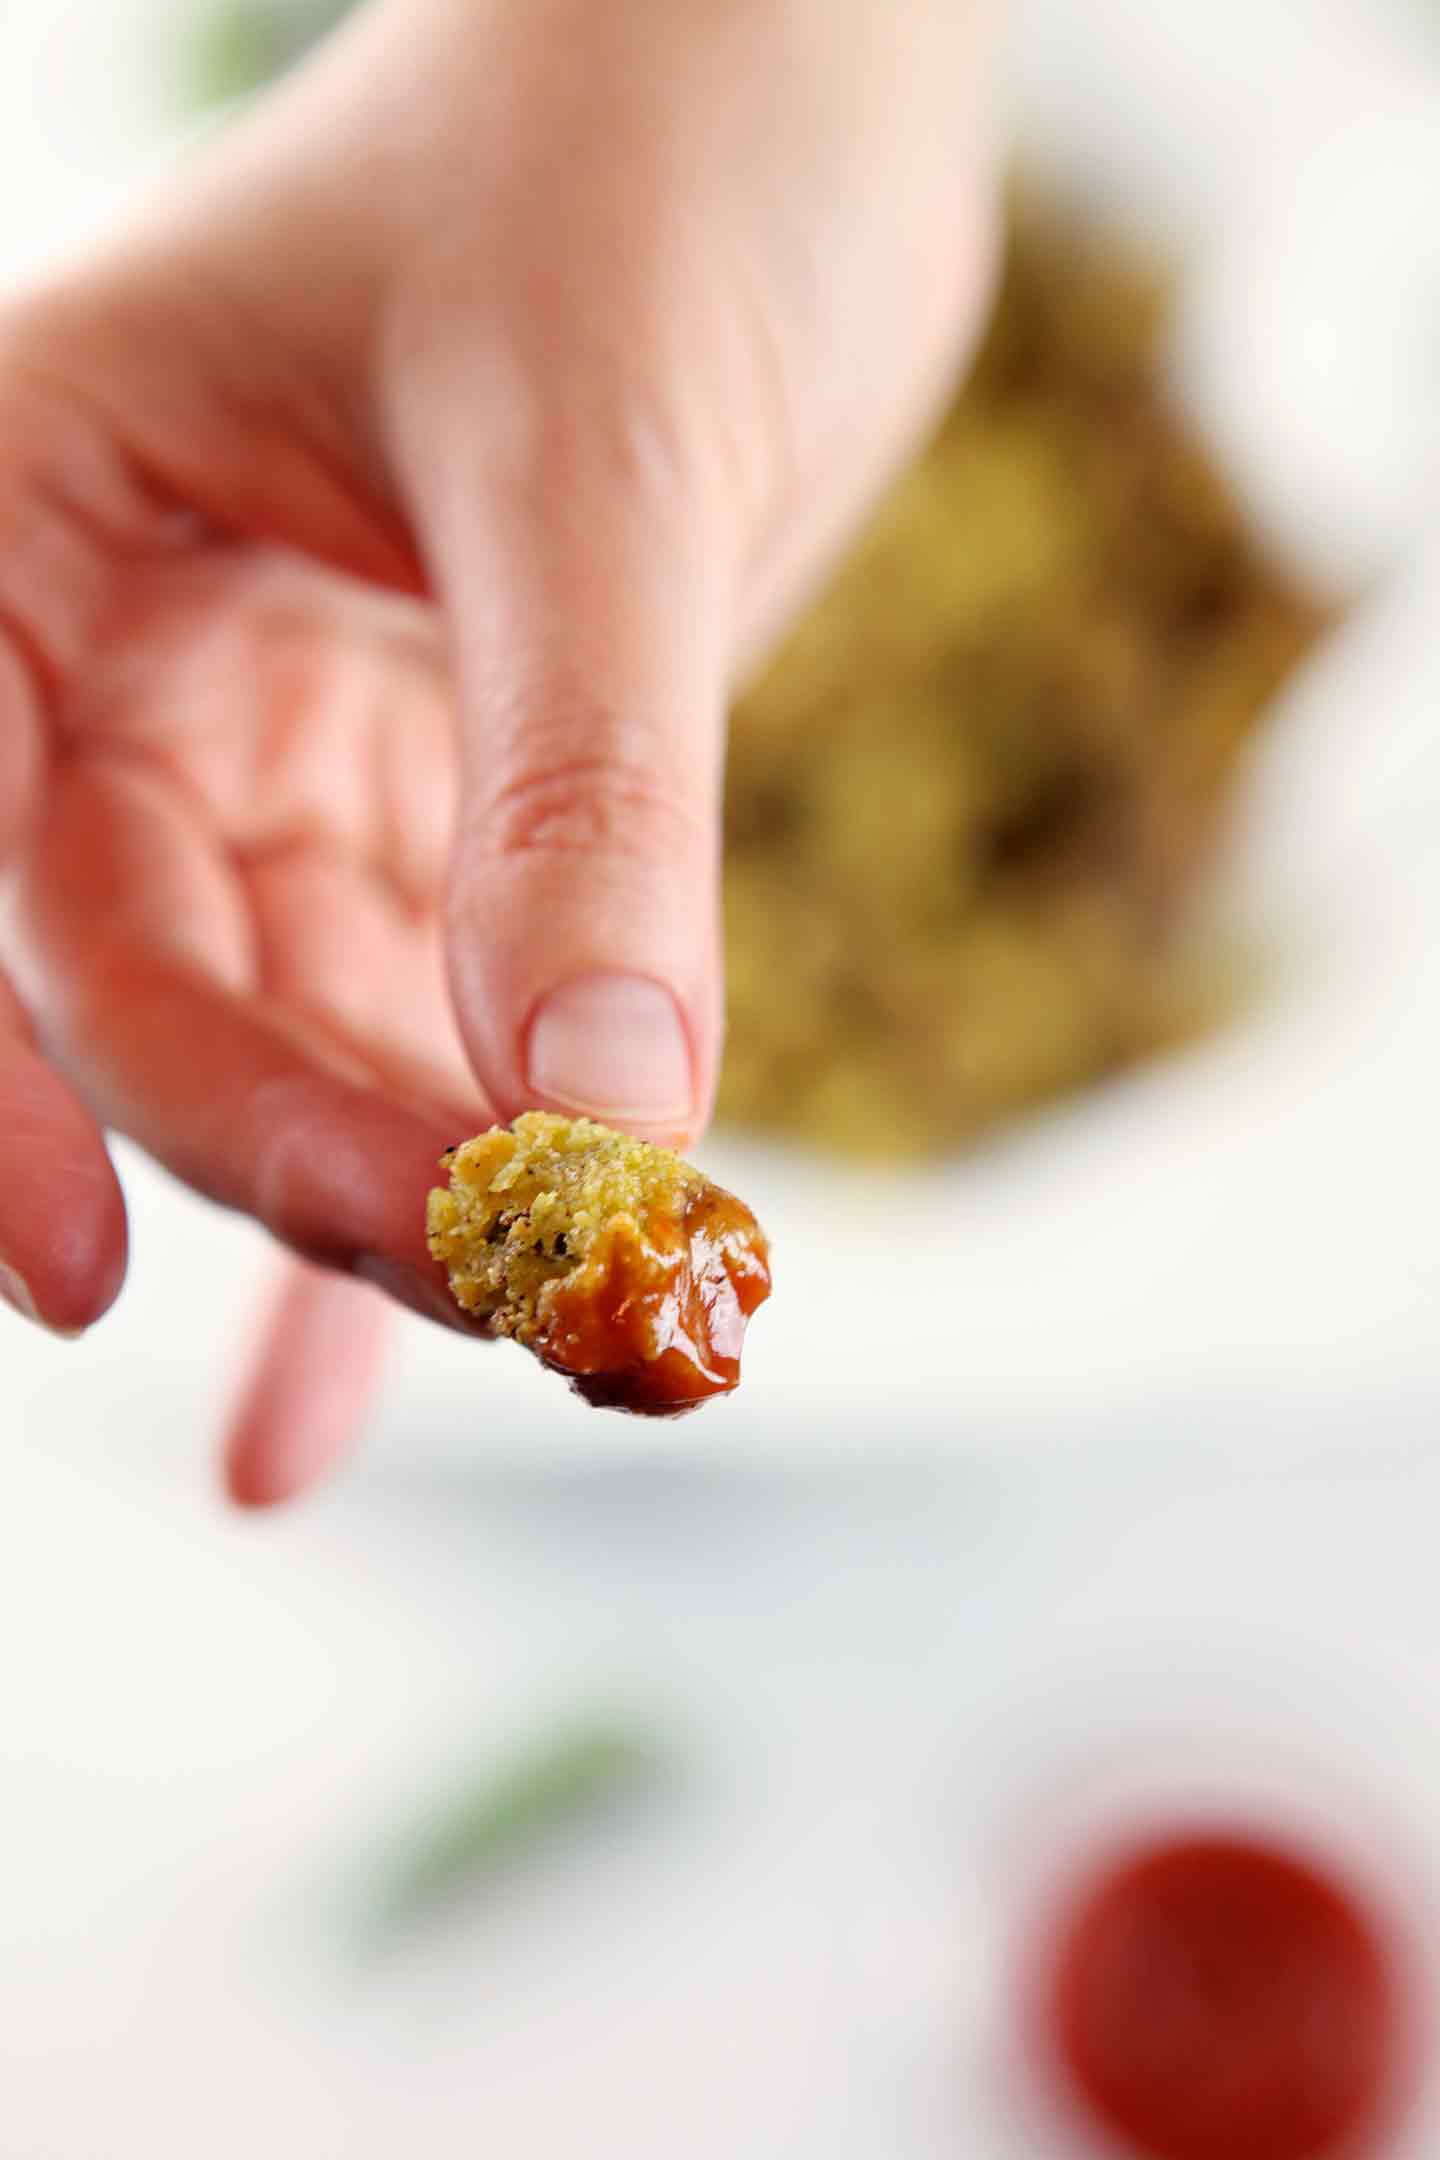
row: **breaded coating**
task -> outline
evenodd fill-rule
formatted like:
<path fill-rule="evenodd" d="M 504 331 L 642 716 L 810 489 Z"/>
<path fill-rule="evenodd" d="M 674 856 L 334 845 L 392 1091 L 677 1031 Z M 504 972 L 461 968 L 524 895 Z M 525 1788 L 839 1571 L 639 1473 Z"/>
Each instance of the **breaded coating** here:
<path fill-rule="evenodd" d="M 768 1242 L 749 1208 L 678 1156 L 592 1121 L 535 1111 L 451 1149 L 441 1159 L 450 1183 L 428 1195 L 427 1232 L 430 1252 L 447 1270 L 452 1293 L 463 1309 L 485 1320 L 494 1334 L 512 1337 L 566 1377 L 591 1403 L 649 1414 L 677 1414 L 738 1385 L 741 1344 L 748 1319 L 769 1294 Z"/>

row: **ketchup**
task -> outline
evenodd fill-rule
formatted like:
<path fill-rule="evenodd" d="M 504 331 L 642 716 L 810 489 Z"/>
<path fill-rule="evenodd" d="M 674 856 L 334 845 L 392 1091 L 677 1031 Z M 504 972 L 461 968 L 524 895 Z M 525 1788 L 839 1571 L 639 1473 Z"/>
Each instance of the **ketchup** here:
<path fill-rule="evenodd" d="M 1384 1939 L 1353 1889 L 1310 1859 L 1256 1836 L 1198 1831 L 1150 1841 L 1111 1861 L 1074 1899 L 1053 1954 L 1046 2003 L 1051 2039 L 1079 2098 L 1124 2150 L 1148 2160 L 1314 2160 L 1375 2147 L 1347 2142 L 1373 2129 L 1393 2086 L 1399 2051 L 1399 1989 Z"/>
<path fill-rule="evenodd" d="M 706 1184 L 691 1200 L 681 1219 L 658 1216 L 614 1234 L 603 1254 L 553 1291 L 539 1354 L 591 1403 L 651 1415 L 677 1415 L 737 1386 L 746 1322 L 771 1292 L 767 1244 L 749 1208 L 719 1186 Z"/>

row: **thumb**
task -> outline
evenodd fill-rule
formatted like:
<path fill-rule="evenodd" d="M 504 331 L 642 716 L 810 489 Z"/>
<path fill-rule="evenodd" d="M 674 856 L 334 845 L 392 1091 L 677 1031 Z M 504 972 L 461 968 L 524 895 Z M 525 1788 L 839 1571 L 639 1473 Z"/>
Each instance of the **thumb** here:
<path fill-rule="evenodd" d="M 591 1115 L 654 1139 L 685 1143 L 704 1125 L 713 1092 L 721 1009 L 717 904 L 720 801 L 734 547 L 714 489 L 705 487 L 638 399 L 588 395 L 533 411 L 502 438 L 468 418 L 453 427 L 454 401 L 429 400 L 429 445 L 408 457 L 414 520 L 450 628 L 460 700 L 461 803 L 449 891 L 447 950 L 459 1025 L 481 1082 L 504 1116 L 531 1105 Z M 513 411 L 510 398 L 486 396 L 486 412 Z"/>

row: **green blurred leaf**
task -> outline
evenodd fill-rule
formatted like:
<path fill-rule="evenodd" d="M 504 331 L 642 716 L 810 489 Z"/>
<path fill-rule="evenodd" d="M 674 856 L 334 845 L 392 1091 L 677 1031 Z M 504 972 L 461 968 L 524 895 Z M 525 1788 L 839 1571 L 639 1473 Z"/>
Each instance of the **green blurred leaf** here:
<path fill-rule="evenodd" d="M 260 89 L 295 62 L 348 11 L 354 0 L 224 0 L 224 4 L 207 12 L 195 37 L 185 84 L 188 101 L 201 108 L 230 101 Z"/>
<path fill-rule="evenodd" d="M 652 1732 L 625 1721 L 592 1716 L 566 1724 L 498 1766 L 488 1766 L 425 1814 L 397 1854 L 381 1870 L 370 1903 L 371 1932 L 381 1940 L 392 1937 L 474 1887 L 496 1877 L 560 1834 L 583 1826 L 658 1786 L 667 1756 Z"/>

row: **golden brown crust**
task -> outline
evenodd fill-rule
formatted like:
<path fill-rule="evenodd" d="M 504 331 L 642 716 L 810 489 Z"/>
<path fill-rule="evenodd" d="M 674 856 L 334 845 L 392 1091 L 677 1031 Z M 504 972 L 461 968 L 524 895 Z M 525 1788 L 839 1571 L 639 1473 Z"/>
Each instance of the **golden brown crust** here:
<path fill-rule="evenodd" d="M 588 1120 L 532 1112 L 446 1152 L 449 1185 L 430 1192 L 427 1213 L 428 1242 L 462 1308 L 485 1320 L 495 1334 L 514 1337 L 598 1404 L 656 1414 L 675 1413 L 736 1386 L 745 1323 L 769 1293 L 768 1244 L 749 1208 L 675 1155 Z"/>

